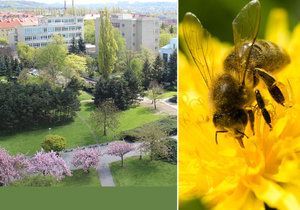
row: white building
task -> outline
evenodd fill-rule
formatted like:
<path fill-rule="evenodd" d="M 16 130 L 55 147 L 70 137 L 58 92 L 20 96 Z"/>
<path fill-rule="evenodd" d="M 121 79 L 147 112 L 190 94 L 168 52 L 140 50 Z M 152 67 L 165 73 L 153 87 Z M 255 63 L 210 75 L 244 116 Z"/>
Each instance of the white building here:
<path fill-rule="evenodd" d="M 38 20 L 38 24 L 33 26 L 17 26 L 14 34 L 10 34 L 9 42 L 11 46 L 15 46 L 19 42 L 23 42 L 33 47 L 41 47 L 45 46 L 52 41 L 53 35 L 58 34 L 64 37 L 66 44 L 70 44 L 73 37 L 77 39 L 80 37 L 84 37 L 83 29 L 84 25 L 83 21 L 83 17 L 71 16 L 63 16 L 59 17 L 40 17 Z"/>
<path fill-rule="evenodd" d="M 159 53 L 161 57 L 165 62 L 168 61 L 169 61 L 170 57 L 177 49 L 177 44 L 178 46 L 177 39 L 178 38 L 172 38 L 169 43 L 169 44 L 166 45 L 161 48 L 160 47 Z"/>
<path fill-rule="evenodd" d="M 119 30 L 121 34 L 124 38 L 126 43 L 127 50 L 138 51 L 142 49 L 142 48 L 146 48 L 158 53 L 159 47 L 159 40 L 160 28 L 159 19 L 151 17 L 143 16 L 138 16 L 130 14 L 111 14 L 111 22 L 113 26 Z M 96 43 L 96 47 L 98 46 L 99 34 L 99 30 L 100 18 L 97 18 L 95 23 L 96 29 L 95 33 Z M 97 51 L 98 53 L 98 48 Z"/>

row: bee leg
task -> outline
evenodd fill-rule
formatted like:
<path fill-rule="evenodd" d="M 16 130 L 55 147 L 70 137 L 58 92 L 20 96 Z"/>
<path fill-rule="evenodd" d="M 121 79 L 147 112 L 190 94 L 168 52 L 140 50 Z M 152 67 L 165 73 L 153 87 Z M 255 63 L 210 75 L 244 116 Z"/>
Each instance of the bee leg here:
<path fill-rule="evenodd" d="M 247 110 L 248 117 L 250 122 L 250 126 L 253 133 L 253 135 L 255 135 L 254 126 L 254 122 L 255 118 L 254 117 L 254 113 L 252 109 L 248 109 L 250 110 Z"/>
<path fill-rule="evenodd" d="M 255 71 L 262 80 L 263 80 L 267 87 L 270 94 L 275 101 L 283 106 L 285 106 L 284 104 L 285 100 L 284 96 L 282 92 L 279 88 L 276 83 L 276 81 L 273 76 L 272 76 L 267 72 L 262 69 L 258 68 L 255 68 Z"/>
<path fill-rule="evenodd" d="M 270 114 L 269 113 L 265 107 L 265 104 L 261 94 L 259 90 L 255 90 L 255 92 L 257 104 L 259 108 L 260 109 L 261 109 L 262 114 L 264 118 L 264 119 L 270 128 L 270 130 L 272 129 L 271 120 Z"/>
<path fill-rule="evenodd" d="M 218 140 L 217 139 L 218 133 L 225 133 L 229 131 L 226 130 L 222 130 L 220 131 L 216 131 L 215 136 L 215 140 L 216 144 L 218 144 Z"/>

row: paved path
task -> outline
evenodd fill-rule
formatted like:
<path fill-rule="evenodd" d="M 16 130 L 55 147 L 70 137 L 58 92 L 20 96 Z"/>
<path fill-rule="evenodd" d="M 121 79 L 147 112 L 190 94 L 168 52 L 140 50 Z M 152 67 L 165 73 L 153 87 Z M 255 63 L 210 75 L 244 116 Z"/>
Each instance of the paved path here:
<path fill-rule="evenodd" d="M 117 156 L 113 156 L 106 154 L 108 147 L 112 142 L 108 143 L 110 144 L 97 145 L 93 145 L 96 146 L 94 147 L 99 149 L 101 154 L 103 154 L 100 158 L 100 163 L 97 168 L 97 170 L 99 174 L 99 179 L 101 186 L 107 187 L 111 187 L 115 186 L 115 184 L 113 180 L 109 166 L 110 163 L 122 160 Z M 61 156 L 65 161 L 68 167 L 72 170 L 79 169 L 74 167 L 71 163 L 74 153 L 74 151 L 67 151 L 62 153 L 61 152 Z M 131 143 L 134 145 L 135 149 L 125 155 L 124 154 L 124 159 L 134 156 L 138 156 L 141 154 L 138 150 L 138 148 L 141 143 L 137 142 L 138 143 Z"/>
<path fill-rule="evenodd" d="M 168 102 L 168 99 L 161 99 L 156 102 L 157 109 L 160 112 L 166 113 L 170 115 L 177 115 L 177 104 L 175 104 Z M 153 108 L 152 100 L 146 97 L 144 97 L 142 101 L 140 103 L 142 106 L 149 107 Z"/>

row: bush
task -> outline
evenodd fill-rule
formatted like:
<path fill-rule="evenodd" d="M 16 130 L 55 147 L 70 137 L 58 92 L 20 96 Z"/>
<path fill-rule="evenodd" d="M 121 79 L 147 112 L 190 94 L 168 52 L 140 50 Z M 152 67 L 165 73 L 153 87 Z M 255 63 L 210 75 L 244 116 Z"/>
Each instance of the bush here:
<path fill-rule="evenodd" d="M 51 176 L 35 175 L 33 176 L 28 176 L 23 179 L 16 181 L 10 184 L 10 186 L 18 187 L 22 186 L 29 187 L 49 187 L 54 185 L 58 182 L 55 177 Z"/>
<path fill-rule="evenodd" d="M 101 154 L 98 148 L 86 148 L 82 149 L 77 149 L 74 153 L 74 155 L 71 163 L 77 168 L 81 168 L 85 171 L 83 172 L 89 172 L 89 169 L 92 168 L 96 168 L 99 163 L 99 159 L 101 155 Z"/>
<path fill-rule="evenodd" d="M 57 135 L 47 135 L 45 138 L 45 139 L 41 146 L 46 152 L 53 151 L 57 152 L 61 151 L 66 148 L 66 141 L 64 137 Z"/>
<path fill-rule="evenodd" d="M 171 138 L 167 138 L 165 144 L 167 146 L 168 150 L 167 155 L 160 155 L 160 153 L 155 154 L 153 158 L 153 159 L 158 160 L 160 160 L 171 163 L 177 163 L 177 142 L 176 140 Z"/>
<path fill-rule="evenodd" d="M 140 127 L 122 132 L 121 134 L 121 138 L 122 138 L 126 141 L 133 142 L 138 141 L 139 134 L 145 129 L 148 127 L 153 125 L 158 127 L 162 129 L 163 131 L 167 133 L 168 136 L 172 136 L 177 134 L 177 117 L 175 116 L 170 116 L 165 118 L 154 122 L 148 123 Z"/>

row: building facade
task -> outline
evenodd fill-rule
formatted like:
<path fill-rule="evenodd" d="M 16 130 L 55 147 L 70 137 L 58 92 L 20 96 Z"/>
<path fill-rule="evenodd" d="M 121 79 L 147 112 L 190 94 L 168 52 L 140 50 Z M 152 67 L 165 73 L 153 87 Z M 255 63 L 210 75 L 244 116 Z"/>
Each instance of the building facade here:
<path fill-rule="evenodd" d="M 138 51 L 144 48 L 150 49 L 154 52 L 158 52 L 159 48 L 159 44 L 160 24 L 157 18 L 143 16 L 137 16 L 130 14 L 111 14 L 111 22 L 114 27 L 117 28 L 125 40 L 127 49 L 134 51 Z M 100 18 L 96 18 L 95 26 L 96 26 L 95 34 L 96 44 L 96 49 L 98 53 L 99 30 Z"/>
<path fill-rule="evenodd" d="M 83 17 L 69 16 L 62 16 L 60 17 L 38 17 L 38 25 L 32 25 L 26 26 L 22 25 L 16 27 L 14 33 L 10 33 L 9 40 L 9 44 L 12 46 L 16 46 L 18 42 L 22 42 L 27 44 L 33 47 L 43 47 L 50 43 L 52 40 L 53 35 L 58 34 L 64 37 L 66 44 L 70 45 L 72 39 L 74 36 L 77 40 L 80 36 L 84 37 L 83 29 L 84 25 L 83 21 Z"/>
<path fill-rule="evenodd" d="M 169 44 L 166 45 L 161 48 L 160 47 L 159 53 L 161 57 L 165 62 L 169 61 L 170 57 L 177 49 L 177 38 L 172 38 L 169 43 Z"/>

